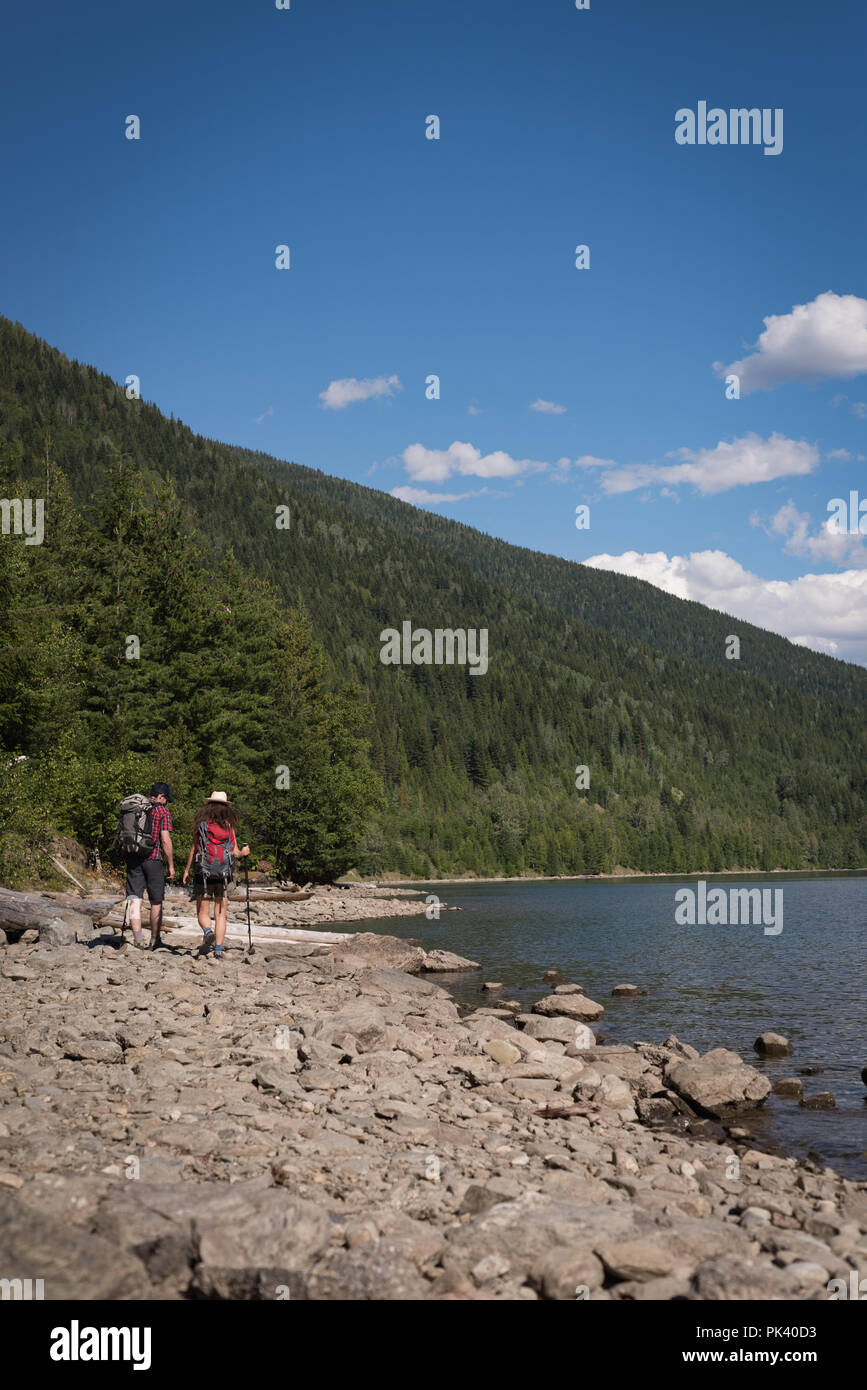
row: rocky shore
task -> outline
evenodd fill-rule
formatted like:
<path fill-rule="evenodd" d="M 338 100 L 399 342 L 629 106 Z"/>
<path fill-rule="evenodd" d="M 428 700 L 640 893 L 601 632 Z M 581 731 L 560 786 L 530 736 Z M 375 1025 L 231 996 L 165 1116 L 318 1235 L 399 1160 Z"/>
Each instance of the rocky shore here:
<path fill-rule="evenodd" d="M 826 1169 L 750 1149 L 737 1117 L 768 1094 L 766 1076 L 723 1048 L 702 1057 L 678 1040 L 598 1047 L 588 1026 L 602 1010 L 575 985 L 559 985 L 527 1015 L 508 1000 L 465 1016 L 430 972 L 459 964 L 393 938 L 364 933 L 327 943 L 260 940 L 252 957 L 232 943 L 221 965 L 182 941 L 154 953 L 137 951 L 102 926 L 79 927 L 65 945 L 48 926 L 0 948 L 0 1276 L 43 1279 L 46 1299 L 646 1300 L 828 1299 L 830 1280 L 867 1275 L 867 1188 Z"/>

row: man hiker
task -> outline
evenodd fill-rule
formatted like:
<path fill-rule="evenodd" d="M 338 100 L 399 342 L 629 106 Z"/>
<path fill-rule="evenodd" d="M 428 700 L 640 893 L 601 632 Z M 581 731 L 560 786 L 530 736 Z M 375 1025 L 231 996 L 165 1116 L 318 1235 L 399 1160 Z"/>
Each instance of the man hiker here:
<path fill-rule="evenodd" d="M 172 821 L 167 806 L 173 799 L 171 788 L 166 782 L 155 782 L 152 787 L 150 797 L 154 846 L 150 854 L 143 857 L 127 856 L 126 891 L 134 942 L 137 947 L 144 947 L 141 919 L 142 900 L 146 889 L 150 904 L 150 949 L 155 951 L 162 943 L 160 933 L 166 876 L 164 865 L 164 855 L 168 866 L 168 880 L 174 878 L 173 846 L 171 837 Z"/>

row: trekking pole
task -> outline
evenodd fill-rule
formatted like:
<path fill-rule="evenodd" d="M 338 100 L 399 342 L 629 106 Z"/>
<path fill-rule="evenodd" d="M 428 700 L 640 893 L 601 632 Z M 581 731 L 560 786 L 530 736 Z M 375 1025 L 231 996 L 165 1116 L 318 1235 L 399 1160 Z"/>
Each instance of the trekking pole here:
<path fill-rule="evenodd" d="M 250 908 L 249 876 L 248 863 L 249 856 L 245 854 L 244 859 L 246 898 L 246 906 L 248 929 L 248 955 L 251 956 L 256 953 L 252 944 Z"/>

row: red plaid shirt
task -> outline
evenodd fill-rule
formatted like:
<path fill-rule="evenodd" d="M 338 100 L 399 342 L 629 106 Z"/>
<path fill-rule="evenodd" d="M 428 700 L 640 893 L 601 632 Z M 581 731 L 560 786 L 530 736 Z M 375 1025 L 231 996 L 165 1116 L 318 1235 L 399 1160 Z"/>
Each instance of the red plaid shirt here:
<path fill-rule="evenodd" d="M 151 798 L 152 806 L 152 823 L 155 845 L 148 859 L 162 859 L 161 832 L 165 831 L 171 833 L 173 827 L 168 807 L 158 803 Z"/>

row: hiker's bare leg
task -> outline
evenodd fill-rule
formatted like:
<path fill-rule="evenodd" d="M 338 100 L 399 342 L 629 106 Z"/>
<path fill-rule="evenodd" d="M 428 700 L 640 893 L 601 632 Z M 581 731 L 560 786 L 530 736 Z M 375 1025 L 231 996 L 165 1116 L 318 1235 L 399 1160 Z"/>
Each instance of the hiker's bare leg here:
<path fill-rule="evenodd" d="M 209 928 L 210 924 L 210 907 L 209 900 L 203 896 L 196 899 L 197 909 L 197 918 L 200 926 L 203 932 Z"/>
<path fill-rule="evenodd" d="M 224 941 L 227 927 L 227 905 L 225 893 L 221 898 L 216 898 L 214 906 L 216 935 L 215 942 L 216 946 L 222 946 Z"/>
<path fill-rule="evenodd" d="M 152 937 L 158 935 L 162 922 L 162 903 L 150 905 L 150 928 Z"/>
<path fill-rule="evenodd" d="M 129 914 L 129 920 L 133 933 L 133 938 L 136 943 L 141 942 L 141 916 L 142 898 L 127 897 L 127 903 Z"/>

